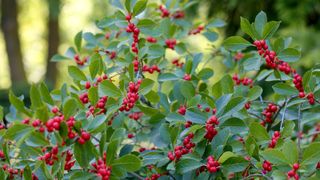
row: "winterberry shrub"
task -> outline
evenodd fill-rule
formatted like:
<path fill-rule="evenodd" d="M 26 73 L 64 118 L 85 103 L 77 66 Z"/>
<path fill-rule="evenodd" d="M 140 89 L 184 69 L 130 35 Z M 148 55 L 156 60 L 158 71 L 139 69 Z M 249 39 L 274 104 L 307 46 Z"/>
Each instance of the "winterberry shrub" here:
<path fill-rule="evenodd" d="M 222 20 L 216 19 L 206 23 L 194 24 L 188 20 L 184 11 L 195 2 L 171 1 L 161 4 L 139 0 L 111 1 L 117 10 L 113 15 L 96 22 L 99 32 L 95 34 L 89 32 L 77 34 L 74 40 L 76 46 L 68 49 L 66 54 L 53 56 L 53 61 L 69 60 L 74 64 L 69 66 L 67 74 L 74 80 L 71 85 L 65 84 L 60 88 L 50 92 L 44 83 L 32 85 L 30 91 L 31 106 L 24 105 L 23 97 L 17 97 L 10 91 L 9 98 L 12 105 L 6 117 L 7 124 L 1 124 L 0 179 L 151 179 L 258 179 L 319 179 L 320 156 L 319 125 L 320 69 L 316 66 L 303 74 L 294 68 L 294 62 L 300 58 L 300 50 L 291 43 L 292 39 L 283 37 L 273 37 L 281 23 L 277 21 L 267 21 L 266 13 L 260 12 L 253 23 L 241 17 L 241 30 L 247 35 L 229 37 L 223 42 L 222 47 L 213 49 L 215 56 L 222 56 L 228 72 L 212 85 L 211 80 L 215 68 L 207 65 L 204 54 L 191 51 L 185 37 L 202 35 L 212 42 L 217 39 L 217 29 L 225 24 Z M 266 82 L 270 87 L 269 92 L 261 87 Z M 179 57 L 170 58 L 173 52 Z M 3 116 L 2 110 L 0 114 L 1 120 Z"/>

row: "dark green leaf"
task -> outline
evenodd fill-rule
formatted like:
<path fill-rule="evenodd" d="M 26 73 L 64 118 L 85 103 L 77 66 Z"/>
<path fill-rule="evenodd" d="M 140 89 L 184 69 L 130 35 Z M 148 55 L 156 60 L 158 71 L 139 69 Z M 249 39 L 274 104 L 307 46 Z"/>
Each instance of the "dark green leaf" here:
<path fill-rule="evenodd" d="M 193 85 L 190 81 L 182 81 L 180 87 L 180 93 L 187 99 L 189 99 L 195 96 L 195 89 Z"/>
<path fill-rule="evenodd" d="M 252 122 L 254 123 L 251 123 L 249 127 L 250 133 L 258 142 L 262 141 L 266 141 L 269 140 L 269 136 L 266 130 L 263 126 L 256 122 Z"/>
<path fill-rule="evenodd" d="M 178 173 L 182 174 L 190 172 L 202 166 L 203 164 L 198 160 L 191 158 L 187 158 L 179 160 L 177 164 L 176 165 L 176 169 Z"/>
<path fill-rule="evenodd" d="M 263 32 L 262 40 L 263 39 L 268 39 L 272 37 L 275 32 L 276 32 L 280 25 L 280 21 L 269 21 L 271 22 L 267 22 L 264 27 Z"/>
<path fill-rule="evenodd" d="M 253 34 L 255 34 L 254 30 L 255 32 L 254 28 L 253 28 L 248 20 L 248 19 L 241 17 L 240 18 L 241 20 L 240 24 L 241 30 L 247 34 L 253 39 L 257 39 L 258 38 L 254 36 L 256 35 Z"/>
<path fill-rule="evenodd" d="M 150 92 L 152 89 L 154 85 L 154 81 L 150 79 L 144 78 L 146 79 L 143 79 L 138 92 L 140 93 L 138 94 L 144 95 Z"/>
<path fill-rule="evenodd" d="M 291 48 L 287 48 L 280 52 L 277 56 L 280 60 L 287 62 L 295 62 L 299 59 L 301 55 L 300 51 L 296 50 L 298 49 Z"/>
<path fill-rule="evenodd" d="M 294 164 L 294 163 L 298 162 L 298 151 L 297 144 L 294 142 L 290 140 L 286 141 L 282 146 L 282 151 L 285 156 L 288 160 L 290 164 Z"/>
<path fill-rule="evenodd" d="M 45 102 L 51 105 L 55 104 L 54 103 L 54 102 L 47 87 L 44 82 L 42 82 L 39 87 L 40 93 L 43 100 Z"/>
<path fill-rule="evenodd" d="M 86 81 L 87 79 L 85 75 L 78 67 L 74 66 L 69 66 L 68 68 L 68 72 L 69 74 L 74 80 L 79 81 Z"/>
<path fill-rule="evenodd" d="M 122 95 L 121 90 L 117 87 L 111 82 L 108 80 L 106 80 L 101 83 L 100 82 L 99 89 L 99 94 L 103 95 L 104 96 L 117 97 L 121 97 Z"/>
<path fill-rule="evenodd" d="M 261 36 L 262 38 L 263 32 L 264 27 L 267 22 L 267 17 L 265 12 L 264 11 L 260 11 L 256 17 L 255 16 L 255 21 L 254 26 L 255 24 L 255 29 L 257 32 L 260 38 Z"/>
<path fill-rule="evenodd" d="M 81 50 L 82 36 L 82 31 L 81 31 L 77 33 L 74 39 L 74 42 L 76 47 L 79 53 Z"/>
<path fill-rule="evenodd" d="M 144 11 L 147 5 L 148 0 L 138 0 L 133 8 L 133 14 L 136 15 L 137 15 Z"/>
<path fill-rule="evenodd" d="M 65 119 L 67 119 L 71 116 L 75 115 L 76 111 L 77 111 L 78 105 L 77 101 L 73 98 L 68 98 L 70 99 L 67 99 L 63 105 L 63 112 Z"/>
<path fill-rule="evenodd" d="M 226 49 L 234 51 L 242 50 L 250 46 L 252 46 L 252 44 L 248 41 L 239 36 L 234 36 L 227 38 L 224 42 L 223 44 Z"/>
<path fill-rule="evenodd" d="M 116 140 L 113 140 L 108 144 L 107 149 L 107 153 L 106 151 L 107 155 L 106 162 L 108 164 L 112 164 L 112 163 L 117 156 L 117 150 L 120 143 L 119 139 L 114 139 Z"/>
<path fill-rule="evenodd" d="M 78 143 L 75 143 L 74 146 L 74 154 L 75 158 L 79 164 L 82 168 L 87 168 L 90 162 L 94 157 L 93 148 L 95 148 L 91 142 L 92 141 L 87 141 L 86 143 L 82 145 Z"/>
<path fill-rule="evenodd" d="M 42 106 L 43 104 L 41 99 L 40 92 L 37 86 L 33 84 L 32 86 L 31 84 L 30 91 L 30 97 L 32 108 L 35 109 Z"/>
<path fill-rule="evenodd" d="M 139 157 L 136 156 L 132 154 L 128 154 L 121 157 L 120 158 L 113 161 L 112 166 L 113 168 L 114 166 L 118 167 L 118 166 L 124 169 L 125 171 L 132 172 L 136 171 L 140 169 L 142 165 L 142 162 Z"/>
<path fill-rule="evenodd" d="M 289 96 L 293 95 L 297 95 L 298 94 L 298 90 L 295 88 L 287 84 L 280 82 L 272 86 L 273 89 L 275 93 L 282 95 Z"/>
<path fill-rule="evenodd" d="M 250 101 L 252 101 L 256 99 L 261 96 L 261 95 L 263 91 L 263 89 L 259 86 L 255 86 L 251 88 L 250 89 L 248 93 L 249 102 Z"/>

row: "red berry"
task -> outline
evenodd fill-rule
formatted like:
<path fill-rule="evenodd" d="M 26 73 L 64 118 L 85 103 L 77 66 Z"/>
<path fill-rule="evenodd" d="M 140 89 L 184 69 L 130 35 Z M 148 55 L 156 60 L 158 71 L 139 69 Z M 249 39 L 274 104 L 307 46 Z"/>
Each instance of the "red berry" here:
<path fill-rule="evenodd" d="M 86 141 L 90 140 L 90 134 L 88 132 L 82 131 L 81 134 L 81 138 L 82 138 Z"/>

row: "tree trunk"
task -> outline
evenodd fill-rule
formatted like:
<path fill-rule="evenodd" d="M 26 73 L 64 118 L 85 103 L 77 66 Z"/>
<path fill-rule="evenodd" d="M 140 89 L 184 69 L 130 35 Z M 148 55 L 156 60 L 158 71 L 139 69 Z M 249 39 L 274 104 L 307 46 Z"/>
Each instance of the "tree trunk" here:
<path fill-rule="evenodd" d="M 23 63 L 19 36 L 18 29 L 19 31 L 19 26 L 17 20 L 17 13 L 18 13 L 16 0 L 2 0 L 1 9 L 1 27 L 3 31 L 6 49 L 9 63 L 10 71 L 10 76 L 12 84 L 13 89 L 18 89 L 19 87 L 23 87 L 27 85 L 27 81 Z"/>
<path fill-rule="evenodd" d="M 60 4 L 60 0 L 48 0 L 48 7 L 49 11 L 48 26 L 47 24 L 48 30 L 48 35 L 47 39 L 48 45 L 47 59 L 46 74 L 46 81 L 49 87 L 52 88 L 55 86 L 57 78 L 57 64 L 54 62 L 50 62 L 51 57 L 57 53 L 60 41 L 59 30 L 59 24 Z"/>

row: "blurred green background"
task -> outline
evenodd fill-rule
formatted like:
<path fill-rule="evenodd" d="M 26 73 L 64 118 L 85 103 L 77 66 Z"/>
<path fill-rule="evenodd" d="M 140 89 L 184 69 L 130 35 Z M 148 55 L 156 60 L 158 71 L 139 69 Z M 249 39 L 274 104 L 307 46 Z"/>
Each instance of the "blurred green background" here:
<path fill-rule="evenodd" d="M 0 0 L 1 27 L 0 36 L 0 105 L 8 106 L 8 100 L 7 93 L 9 88 L 13 88 L 16 93 L 28 96 L 28 90 L 27 86 L 32 83 L 36 83 L 43 80 L 52 88 L 59 86 L 63 80 L 67 78 L 66 69 L 67 63 L 57 64 L 49 62 L 50 58 L 57 53 L 63 54 L 69 46 L 73 44 L 73 38 L 78 31 L 99 31 L 95 27 L 95 21 L 111 14 L 114 9 L 108 0 Z M 302 57 L 296 67 L 303 71 L 320 62 L 320 0 L 241 0 L 198 0 L 197 4 L 188 9 L 187 16 L 195 22 L 205 22 L 214 17 L 223 19 L 227 22 L 227 26 L 220 31 L 220 41 L 216 44 L 218 47 L 224 37 L 237 34 L 242 35 L 239 29 L 240 16 L 245 17 L 252 21 L 257 13 L 262 10 L 267 13 L 269 20 L 281 20 L 282 22 L 278 36 L 291 36 L 293 39 L 293 43 L 300 47 L 302 51 Z M 194 49 L 208 51 L 208 42 L 202 40 L 201 35 L 196 35 L 200 37 L 195 38 Z M 224 68 L 217 68 L 220 70 L 215 71 L 215 77 L 221 77 L 224 71 Z M 160 4 L 160 0 L 156 1 Z"/>

